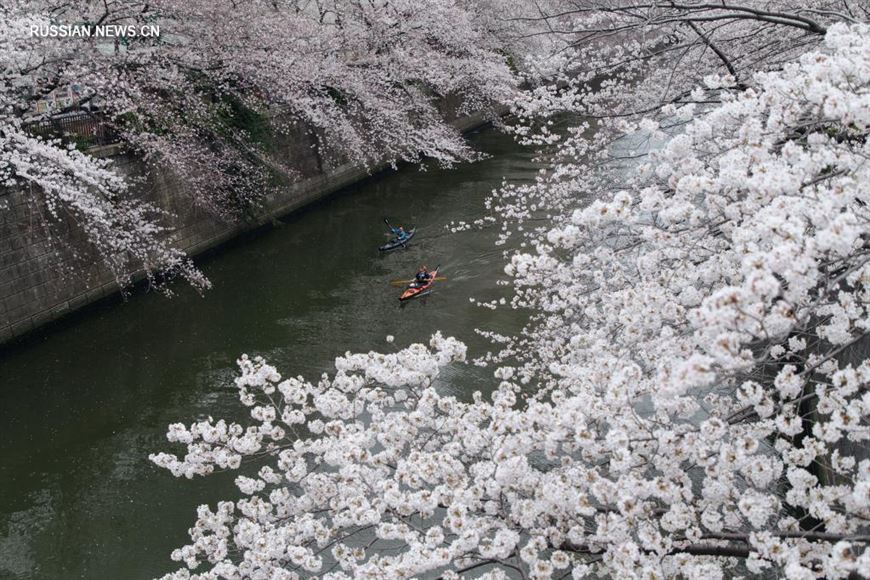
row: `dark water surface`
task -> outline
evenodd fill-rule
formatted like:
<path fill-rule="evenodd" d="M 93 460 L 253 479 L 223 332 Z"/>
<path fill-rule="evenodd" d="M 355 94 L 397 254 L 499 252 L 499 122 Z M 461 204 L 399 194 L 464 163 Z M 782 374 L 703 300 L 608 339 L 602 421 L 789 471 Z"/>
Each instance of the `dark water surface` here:
<path fill-rule="evenodd" d="M 179 481 L 146 460 L 150 452 L 173 449 L 164 440 L 166 424 L 206 416 L 239 418 L 239 404 L 231 388 L 236 358 L 244 352 L 266 356 L 284 374 L 314 378 L 331 368 L 334 358 L 346 351 L 393 350 L 424 339 L 438 329 L 465 340 L 471 355 L 481 354 L 488 344 L 473 333 L 475 326 L 505 332 L 519 328 L 521 314 L 477 308 L 468 298 L 493 299 L 506 292 L 494 282 L 503 276 L 501 249 L 494 246 L 496 229 L 451 233 L 443 227 L 453 220 L 471 221 L 483 215 L 483 198 L 504 179 L 515 182 L 533 179 L 537 169 L 531 153 L 491 129 L 470 137 L 475 147 L 491 155 L 488 159 L 449 170 L 408 168 L 369 181 L 351 191 L 281 220 L 286 224 L 231 245 L 199 263 L 216 287 L 203 297 L 183 288 L 173 300 L 140 292 L 126 302 L 103 303 L 0 355 L 0 556 L 0 579 L 48 578 L 135 579 L 156 577 L 176 568 L 168 553 L 185 543 L 198 504 L 236 497 L 231 474 Z M 399 307 L 399 289 L 388 286 L 389 279 L 409 277 L 421 261 L 432 267 L 441 264 L 448 281 L 439 284 L 431 296 Z M 491 371 L 468 364 L 447 368 L 438 387 L 464 395 L 488 385 Z M 411 248 L 379 257 L 376 247 L 385 241 L 382 217 L 420 228 Z M 396 337 L 393 346 L 383 340 L 389 333 Z"/>

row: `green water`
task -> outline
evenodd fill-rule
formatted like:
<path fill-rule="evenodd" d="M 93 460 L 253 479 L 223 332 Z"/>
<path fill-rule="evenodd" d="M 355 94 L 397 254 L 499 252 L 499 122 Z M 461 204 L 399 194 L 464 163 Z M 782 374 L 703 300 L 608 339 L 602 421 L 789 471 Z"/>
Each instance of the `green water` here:
<path fill-rule="evenodd" d="M 263 354 L 285 374 L 315 376 L 330 369 L 334 358 L 345 351 L 392 350 L 426 338 L 437 329 L 465 340 L 474 356 L 488 345 L 473 333 L 475 326 L 509 333 L 521 324 L 521 314 L 479 308 L 469 303 L 469 296 L 490 300 L 505 294 L 494 282 L 503 276 L 502 249 L 494 247 L 495 229 L 451 233 L 443 227 L 453 220 L 469 221 L 484 215 L 483 198 L 503 181 L 530 181 L 538 168 L 529 152 L 491 129 L 470 137 L 474 146 L 490 155 L 488 159 L 448 170 L 407 168 L 369 181 L 345 193 L 282 220 L 283 226 L 245 238 L 198 262 L 216 287 L 202 298 L 183 288 L 173 300 L 140 292 L 127 300 L 100 304 L 14 348 L 0 351 L 0 479 L 0 578 L 151 578 L 176 569 L 168 553 L 185 543 L 198 504 L 236 497 L 230 473 L 197 480 L 177 480 L 147 462 L 148 453 L 171 449 L 164 439 L 166 424 L 204 416 L 237 417 L 239 408 L 230 385 L 239 353 Z M 409 277 L 421 262 L 433 267 L 439 264 L 448 280 L 438 284 L 433 295 L 401 307 L 389 279 Z M 468 364 L 446 369 L 437 387 L 463 395 L 488 387 L 490 370 Z M 406 225 L 418 224 L 418 233 L 411 248 L 381 257 L 375 248 L 385 241 L 383 216 Z M 388 333 L 396 337 L 393 346 L 384 342 Z"/>

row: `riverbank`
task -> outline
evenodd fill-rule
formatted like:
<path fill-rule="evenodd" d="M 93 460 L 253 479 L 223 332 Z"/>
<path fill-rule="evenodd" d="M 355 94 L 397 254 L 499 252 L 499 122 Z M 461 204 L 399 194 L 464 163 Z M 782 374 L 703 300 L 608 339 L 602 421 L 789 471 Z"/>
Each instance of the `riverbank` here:
<path fill-rule="evenodd" d="M 34 203 L 34 197 L 29 191 L 19 190 L 0 195 L 0 285 L 0 347 L 14 342 L 95 302 L 120 293 L 121 289 L 112 275 L 96 258 L 89 260 L 83 241 L 67 230 L 64 240 L 72 240 L 63 248 L 57 248 L 57 234 L 42 226 L 45 209 Z M 299 171 L 302 179 L 285 181 L 277 191 L 264 199 L 260 207 L 243 221 L 230 223 L 195 205 L 185 193 L 185 182 L 179 175 L 152 172 L 136 193 L 170 214 L 168 221 L 171 243 L 192 257 L 211 251 L 247 232 L 269 225 L 275 220 L 334 194 L 387 168 L 387 162 L 368 168 L 348 162 L 325 172 L 308 132 L 301 128 L 278 147 Z M 146 173 L 141 162 L 113 145 L 93 151 L 96 155 L 112 157 L 125 173 L 134 176 Z M 464 133 L 475 130 L 491 122 L 482 112 L 453 119 L 450 124 Z M 134 274 L 133 281 L 141 281 L 145 276 L 144 270 Z"/>

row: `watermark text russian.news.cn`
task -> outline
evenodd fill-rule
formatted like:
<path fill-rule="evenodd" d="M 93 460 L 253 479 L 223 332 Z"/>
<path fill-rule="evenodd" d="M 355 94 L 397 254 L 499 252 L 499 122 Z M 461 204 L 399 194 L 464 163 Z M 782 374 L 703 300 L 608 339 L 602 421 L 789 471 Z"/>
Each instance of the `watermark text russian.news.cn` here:
<path fill-rule="evenodd" d="M 105 25 L 69 24 L 30 24 L 28 30 L 30 37 L 54 38 L 72 38 L 76 37 L 87 38 L 133 38 L 137 37 L 152 38 L 160 36 L 160 25 L 149 24 L 143 25 L 123 25 L 111 24 Z"/>

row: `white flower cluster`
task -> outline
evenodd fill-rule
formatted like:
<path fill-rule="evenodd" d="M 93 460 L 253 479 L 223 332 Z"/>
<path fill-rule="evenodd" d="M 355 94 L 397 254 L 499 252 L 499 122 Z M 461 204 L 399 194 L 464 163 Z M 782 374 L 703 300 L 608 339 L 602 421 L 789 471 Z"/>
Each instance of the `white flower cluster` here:
<path fill-rule="evenodd" d="M 596 465 L 585 528 L 568 540 L 588 556 L 605 553 L 596 566 L 615 576 L 649 573 L 721 578 L 740 559 L 755 573 L 772 567 L 790 577 L 846 577 L 851 573 L 870 574 L 867 518 L 870 508 L 863 471 L 870 463 L 863 448 L 870 435 L 870 361 L 863 355 L 868 333 L 870 278 L 867 262 L 870 236 L 870 163 L 870 27 L 839 25 L 829 28 L 824 46 L 775 72 L 756 75 L 753 89 L 719 93 L 723 102 L 686 123 L 665 145 L 645 151 L 639 164 L 605 174 L 624 188 L 607 195 L 607 182 L 593 176 L 600 170 L 571 159 L 577 136 L 566 137 L 564 164 L 532 187 L 511 189 L 508 197 L 524 197 L 504 218 L 522 221 L 531 216 L 521 209 L 534 203 L 568 208 L 586 196 L 595 200 L 566 214 L 560 225 L 529 240 L 535 250 L 515 255 L 506 270 L 519 290 L 513 304 L 545 313 L 503 349 L 509 357 L 525 352 L 518 376 L 534 376 L 544 388 L 528 405 L 553 404 L 550 412 L 577 425 L 576 447 L 564 444 L 521 449 L 523 460 L 535 451 L 562 463 Z M 620 126 L 628 143 L 661 127 L 656 120 Z M 733 80 L 709 79 L 718 90 L 733 85 Z M 577 419 L 571 414 L 572 404 L 583 408 Z M 510 473 L 523 473 L 516 459 Z M 608 152 L 618 161 L 616 144 Z M 555 513 L 536 503 L 550 518 Z M 576 489 L 577 477 L 565 478 Z"/>

